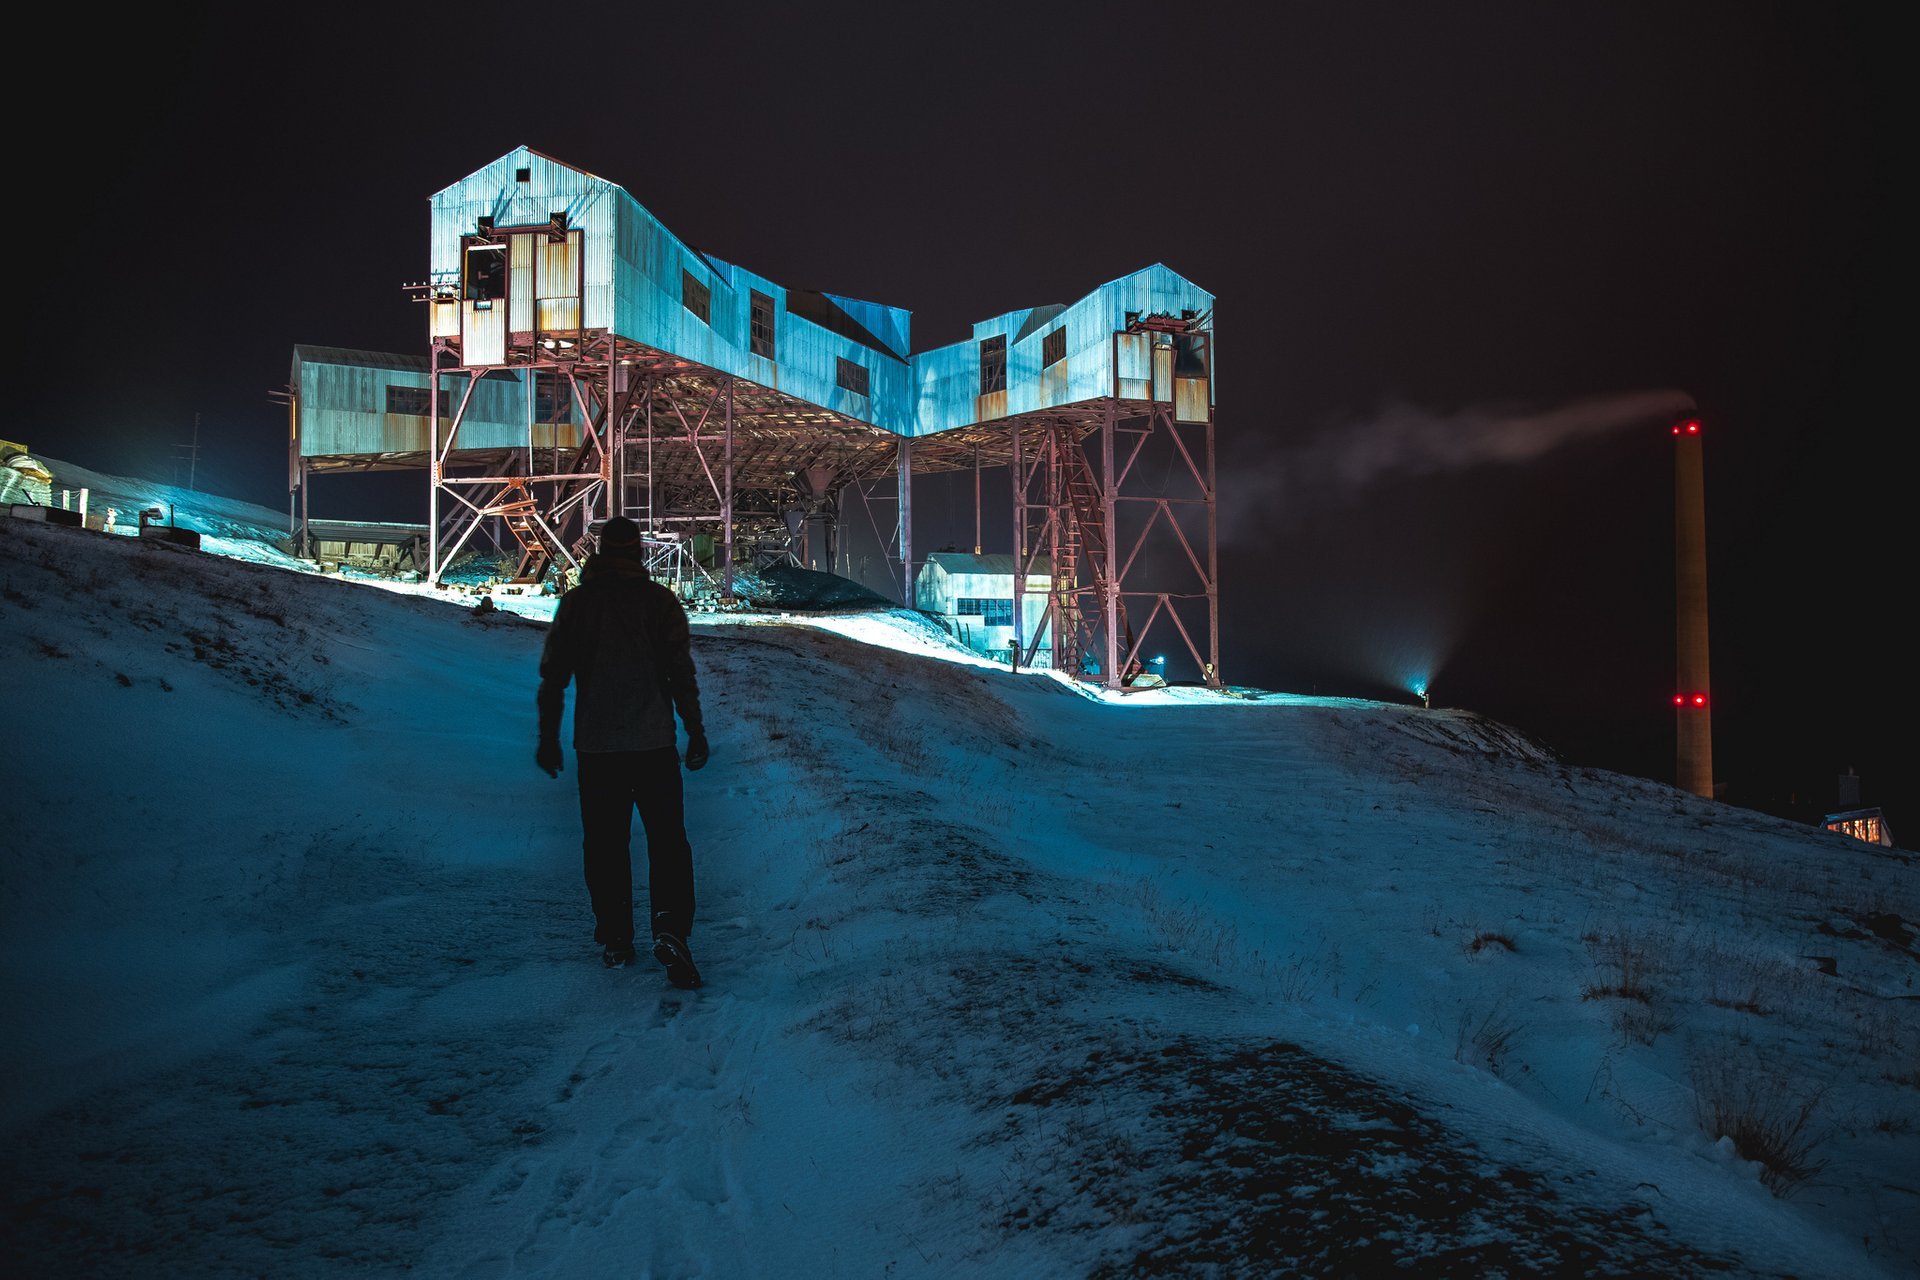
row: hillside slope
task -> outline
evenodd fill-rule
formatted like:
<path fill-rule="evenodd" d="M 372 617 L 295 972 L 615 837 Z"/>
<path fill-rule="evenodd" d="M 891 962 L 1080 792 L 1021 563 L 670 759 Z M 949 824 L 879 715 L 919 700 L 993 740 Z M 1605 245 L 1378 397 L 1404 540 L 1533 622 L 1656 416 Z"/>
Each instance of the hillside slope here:
<path fill-rule="evenodd" d="M 1051 679 L 917 658 L 808 627 L 735 622 L 696 629 L 715 762 L 687 781 L 701 905 L 693 942 L 711 986 L 675 994 L 654 971 L 600 969 L 580 877 L 572 776 L 550 781 L 531 765 L 536 624 L 130 540 L 0 521 L 0 676 L 11 715 L 0 919 L 8 1252 L 60 1274 L 782 1275 L 1344 1272 L 1405 1264 L 1446 1273 L 1899 1275 L 1915 1268 L 1916 871 L 1904 855 L 1707 803 L 1640 780 L 1565 768 L 1500 727 L 1466 715 L 1326 699 L 1116 708 L 1073 696 Z M 1772 1173 L 1701 1127 L 1701 1097 L 1735 1115 L 1809 1118 Z"/>

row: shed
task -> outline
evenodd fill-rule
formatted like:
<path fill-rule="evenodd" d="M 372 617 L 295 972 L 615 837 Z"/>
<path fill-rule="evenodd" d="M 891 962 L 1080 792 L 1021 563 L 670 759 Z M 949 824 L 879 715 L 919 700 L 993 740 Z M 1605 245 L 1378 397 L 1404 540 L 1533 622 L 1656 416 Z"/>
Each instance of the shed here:
<path fill-rule="evenodd" d="M 921 610 L 938 616 L 957 638 L 974 650 L 992 657 L 1004 657 L 1014 632 L 1016 558 L 1010 554 L 979 554 L 944 551 L 930 554 L 916 576 L 917 601 Z M 1024 585 L 1024 597 L 1020 606 L 1021 640 L 1023 650 L 1040 640 L 1034 666 L 1050 666 L 1051 640 L 1046 631 L 1046 604 L 1051 585 L 1051 566 L 1046 556 L 1036 557 Z"/>
<path fill-rule="evenodd" d="M 306 528 L 314 558 L 322 562 L 387 575 L 408 571 L 425 570 L 427 527 L 423 524 L 330 520 L 316 519 L 308 521 Z"/>

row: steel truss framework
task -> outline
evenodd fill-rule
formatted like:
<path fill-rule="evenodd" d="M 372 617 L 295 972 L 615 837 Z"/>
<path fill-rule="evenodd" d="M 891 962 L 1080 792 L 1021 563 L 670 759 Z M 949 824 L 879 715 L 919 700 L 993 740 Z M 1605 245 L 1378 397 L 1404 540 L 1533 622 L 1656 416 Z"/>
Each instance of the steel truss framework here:
<path fill-rule="evenodd" d="M 456 344 L 442 339 L 432 348 L 429 413 L 441 425 L 430 459 L 430 578 L 436 582 L 478 529 L 495 519 L 521 546 L 520 579 L 539 580 L 551 567 L 575 567 L 583 557 L 592 524 L 616 513 L 639 520 L 651 540 L 712 538 L 719 590 L 731 596 L 734 565 L 779 560 L 832 564 L 833 523 L 844 487 L 898 474 L 911 457 L 911 444 L 896 435 L 802 400 L 593 330 L 514 349 L 506 366 L 462 367 Z M 554 379 L 579 438 L 566 448 L 537 447 L 534 399 L 529 377 L 526 444 L 510 450 L 463 449 L 460 432 L 474 385 L 497 368 L 530 370 Z M 786 514 L 796 509 L 815 518 L 791 529 Z"/>
<path fill-rule="evenodd" d="M 1201 421 L 1180 421 L 1171 402 L 1122 400 L 1117 394 L 1081 413 L 1025 416 L 1009 424 L 1015 558 L 1014 635 L 1025 635 L 1026 581 L 1043 553 L 1053 569 L 1043 607 L 1047 626 L 1035 629 L 1016 661 L 1033 663 L 1043 634 L 1051 635 L 1053 667 L 1122 690 L 1143 670 L 1142 655 L 1157 625 L 1175 632 L 1209 687 L 1220 687 L 1215 435 L 1210 399 Z M 1185 333 L 1210 373 L 1209 337 L 1185 325 L 1148 318 L 1128 330 Z"/>
<path fill-rule="evenodd" d="M 437 423 L 431 456 L 383 456 L 369 467 L 427 466 L 430 492 L 429 580 L 435 583 L 483 525 L 510 534 L 520 549 L 519 579 L 537 581 L 555 567 L 576 568 L 591 547 L 590 528 L 610 515 L 625 514 L 642 524 L 650 547 L 685 567 L 696 536 L 713 538 L 712 579 L 723 597 L 732 597 L 734 566 L 778 560 L 837 568 L 837 520 L 851 518 L 846 489 L 859 496 L 907 607 L 914 606 L 912 475 L 1005 466 L 1011 479 L 1015 554 L 1014 634 L 1025 635 L 1026 579 L 1044 553 L 1052 570 L 1043 602 L 1055 668 L 1120 689 L 1127 687 L 1155 630 L 1175 632 L 1209 686 L 1220 687 L 1214 420 L 1210 402 L 1203 421 L 1179 421 L 1171 400 L 1124 400 L 1117 394 L 1061 410 L 1024 414 L 912 440 L 782 393 L 597 330 L 546 335 L 510 348 L 506 366 L 462 366 L 457 343 L 441 338 L 431 348 L 429 421 Z M 495 369 L 533 370 L 555 380 L 551 421 L 537 423 L 533 377 L 526 378 L 526 443 L 509 450 L 461 448 L 460 431 L 475 385 Z M 1149 316 L 1127 330 L 1184 333 L 1210 372 L 1210 336 L 1186 322 Z M 876 487 L 891 477 L 897 512 L 890 532 L 872 515 Z M 578 440 L 566 446 L 534 444 L 539 427 L 557 442 L 564 417 L 578 424 Z M 1042 633 L 1037 628 L 1015 664 L 1034 664 Z M 798 530 L 787 522 L 794 509 L 803 513 Z"/>

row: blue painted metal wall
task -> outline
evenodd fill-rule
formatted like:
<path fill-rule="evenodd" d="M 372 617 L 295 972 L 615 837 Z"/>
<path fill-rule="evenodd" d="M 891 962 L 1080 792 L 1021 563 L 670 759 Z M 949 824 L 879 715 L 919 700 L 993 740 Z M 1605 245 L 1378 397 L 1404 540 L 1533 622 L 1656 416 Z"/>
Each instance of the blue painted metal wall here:
<path fill-rule="evenodd" d="M 1124 327 L 1127 313 L 1210 314 L 1214 297 L 1159 263 L 1110 282 L 1070 305 L 1020 310 L 978 323 L 971 340 L 910 355 L 911 317 L 905 309 L 833 295 L 797 296 L 766 278 L 696 250 L 673 234 L 621 187 L 522 146 L 432 196 L 431 282 L 457 296 L 460 283 L 462 236 L 473 234 L 478 217 L 490 217 L 496 230 L 548 226 L 554 213 L 582 232 L 582 323 L 781 391 L 905 436 L 923 436 L 1000 418 L 1114 395 L 1113 332 Z M 1007 390 L 1003 402 L 980 398 L 980 339 L 1007 336 Z M 752 290 L 773 299 L 775 314 L 775 355 L 770 359 L 751 353 L 749 302 Z M 708 314 L 704 321 L 684 304 L 683 273 L 707 288 Z M 866 369 L 869 392 L 863 396 L 840 385 L 841 359 Z M 1047 334 L 1066 330 L 1066 358 L 1043 368 Z M 1214 388 L 1207 384 L 1198 391 L 1210 402 Z M 431 322 L 446 333 L 442 316 Z"/>
<path fill-rule="evenodd" d="M 426 389 L 429 383 L 428 359 L 339 349 L 296 346 L 290 382 L 296 397 L 296 443 L 300 457 L 324 457 L 357 454 L 400 454 L 428 450 L 428 415 L 388 413 L 387 387 Z M 522 371 L 508 371 L 483 377 L 475 387 L 458 443 L 462 450 L 523 447 L 527 444 L 528 390 Z M 557 431 L 543 420 L 535 429 L 533 443 L 539 447 L 571 447 L 579 442 L 578 410 L 569 403 Z M 467 375 L 443 373 L 441 393 L 442 441 L 454 407 L 469 381 Z"/>

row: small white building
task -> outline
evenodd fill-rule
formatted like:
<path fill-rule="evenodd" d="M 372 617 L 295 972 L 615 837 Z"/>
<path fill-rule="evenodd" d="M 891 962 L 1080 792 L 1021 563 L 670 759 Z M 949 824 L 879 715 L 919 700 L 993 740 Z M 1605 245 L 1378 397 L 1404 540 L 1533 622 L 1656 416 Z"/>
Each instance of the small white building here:
<path fill-rule="evenodd" d="M 976 555 L 958 552 L 931 553 L 916 575 L 916 603 L 922 611 L 939 616 L 952 633 L 970 648 L 989 656 L 1005 659 L 1013 631 L 1015 557 L 1009 554 Z M 1051 638 L 1047 633 L 1045 614 L 1051 582 L 1049 560 L 1038 556 L 1025 580 L 1025 593 L 1021 605 L 1022 652 L 1040 638 L 1031 666 L 1051 666 Z"/>

